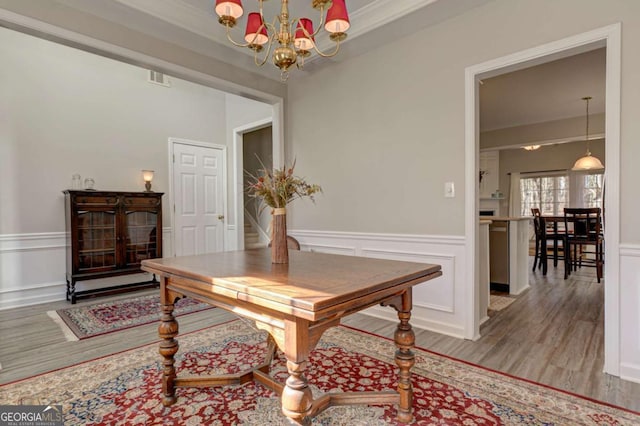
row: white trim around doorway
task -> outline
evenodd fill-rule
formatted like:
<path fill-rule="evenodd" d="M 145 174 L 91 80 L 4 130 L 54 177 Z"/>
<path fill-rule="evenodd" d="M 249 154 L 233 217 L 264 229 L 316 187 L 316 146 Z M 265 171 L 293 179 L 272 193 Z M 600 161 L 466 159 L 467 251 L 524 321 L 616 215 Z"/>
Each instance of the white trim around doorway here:
<path fill-rule="evenodd" d="M 477 320 L 478 296 L 476 291 L 478 277 L 478 197 L 477 178 L 478 174 L 479 104 L 478 88 L 479 80 L 569 56 L 599 47 L 606 47 L 606 128 L 605 133 L 607 197 L 605 201 L 608 222 L 604 232 L 607 245 L 605 256 L 605 305 L 604 372 L 619 377 L 621 360 L 620 355 L 620 193 L 620 169 L 621 23 L 611 25 L 468 67 L 465 71 L 465 200 L 466 209 L 465 216 L 465 251 L 467 259 L 466 276 L 467 287 L 465 305 L 467 315 L 465 337 L 472 339 L 479 336 L 479 324 Z"/>

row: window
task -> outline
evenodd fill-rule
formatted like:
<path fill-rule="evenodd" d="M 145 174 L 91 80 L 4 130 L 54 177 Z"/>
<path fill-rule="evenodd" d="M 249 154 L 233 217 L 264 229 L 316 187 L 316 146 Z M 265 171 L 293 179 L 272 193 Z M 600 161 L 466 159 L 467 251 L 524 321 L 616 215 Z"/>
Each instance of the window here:
<path fill-rule="evenodd" d="M 521 204 L 521 216 L 531 216 L 531 208 L 539 208 L 542 215 L 555 216 L 564 214 L 564 208 L 569 206 L 569 175 L 543 175 L 539 176 L 522 178 L 520 180 Z"/>

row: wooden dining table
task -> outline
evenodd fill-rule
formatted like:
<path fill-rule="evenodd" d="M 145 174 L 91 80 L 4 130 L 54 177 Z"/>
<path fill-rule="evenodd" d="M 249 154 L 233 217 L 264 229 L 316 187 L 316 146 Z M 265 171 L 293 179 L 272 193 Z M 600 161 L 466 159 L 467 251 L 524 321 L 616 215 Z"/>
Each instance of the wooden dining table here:
<path fill-rule="evenodd" d="M 410 323 L 412 304 L 412 287 L 442 275 L 440 265 L 298 251 L 289 251 L 289 264 L 272 264 L 269 248 L 252 250 L 150 260 L 142 261 L 142 269 L 160 276 L 161 319 L 158 329 L 160 340 L 159 351 L 163 359 L 163 405 L 170 406 L 177 401 L 176 387 L 202 387 L 244 383 L 254 379 L 280 394 L 282 411 L 292 424 L 310 424 L 311 418 L 332 405 L 359 404 L 397 404 L 397 420 L 406 424 L 412 421 L 412 398 L 411 369 L 415 362 L 413 351 L 415 336 Z M 331 392 L 314 399 L 305 376 L 309 355 L 326 329 L 340 324 L 340 318 L 378 304 L 396 309 L 399 322 L 394 335 L 395 361 L 398 367 L 397 389 L 380 392 Z M 175 365 L 175 355 L 179 348 L 177 338 L 179 327 L 173 312 L 176 301 L 185 296 L 222 308 L 254 321 L 257 327 L 268 332 L 269 348 L 265 361 L 251 370 L 234 375 L 178 377 Z M 284 384 L 277 382 L 268 374 L 270 362 L 277 346 L 284 353 L 289 377 Z"/>

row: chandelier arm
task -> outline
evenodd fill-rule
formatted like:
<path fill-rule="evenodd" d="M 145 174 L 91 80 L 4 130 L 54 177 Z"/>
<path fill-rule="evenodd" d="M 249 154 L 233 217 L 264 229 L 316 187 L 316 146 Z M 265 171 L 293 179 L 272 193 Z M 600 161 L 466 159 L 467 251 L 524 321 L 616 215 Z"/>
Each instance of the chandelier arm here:
<path fill-rule="evenodd" d="M 259 61 L 258 58 L 258 51 L 255 51 L 254 56 L 254 61 L 257 66 L 261 67 L 265 64 L 268 59 L 270 55 L 275 35 L 272 35 L 269 39 L 269 43 L 266 50 L 265 55 L 263 59 Z"/>
<path fill-rule="evenodd" d="M 230 31 L 231 28 L 227 25 L 226 28 L 226 32 L 227 38 L 234 46 L 241 47 L 247 47 L 252 43 L 239 43 L 233 40 L 231 36 Z"/>
<path fill-rule="evenodd" d="M 311 34 L 313 37 L 317 36 L 323 27 L 324 25 L 324 18 L 325 20 L 324 13 L 324 5 L 320 6 L 320 21 L 316 29 L 313 34 Z M 309 36 L 309 35 L 306 30 L 303 29 L 305 35 Z"/>
<path fill-rule="evenodd" d="M 313 43 L 313 47 L 317 54 L 322 57 L 327 58 L 335 56 L 338 52 L 340 47 L 341 42 L 339 40 L 335 42 L 336 46 L 334 51 L 330 53 L 327 53 L 323 52 L 317 48 L 316 43 Z"/>

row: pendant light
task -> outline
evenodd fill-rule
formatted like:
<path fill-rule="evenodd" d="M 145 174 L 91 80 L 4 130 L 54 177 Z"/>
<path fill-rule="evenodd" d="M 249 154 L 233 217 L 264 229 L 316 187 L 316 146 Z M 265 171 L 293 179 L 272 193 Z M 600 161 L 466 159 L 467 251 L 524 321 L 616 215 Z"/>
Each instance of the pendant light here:
<path fill-rule="evenodd" d="M 590 170 L 595 170 L 604 169 L 602 162 L 596 157 L 592 156 L 589 147 L 589 102 L 592 98 L 589 96 L 581 98 L 586 102 L 586 136 L 587 150 L 585 155 L 577 160 L 571 170 L 573 171 Z"/>

